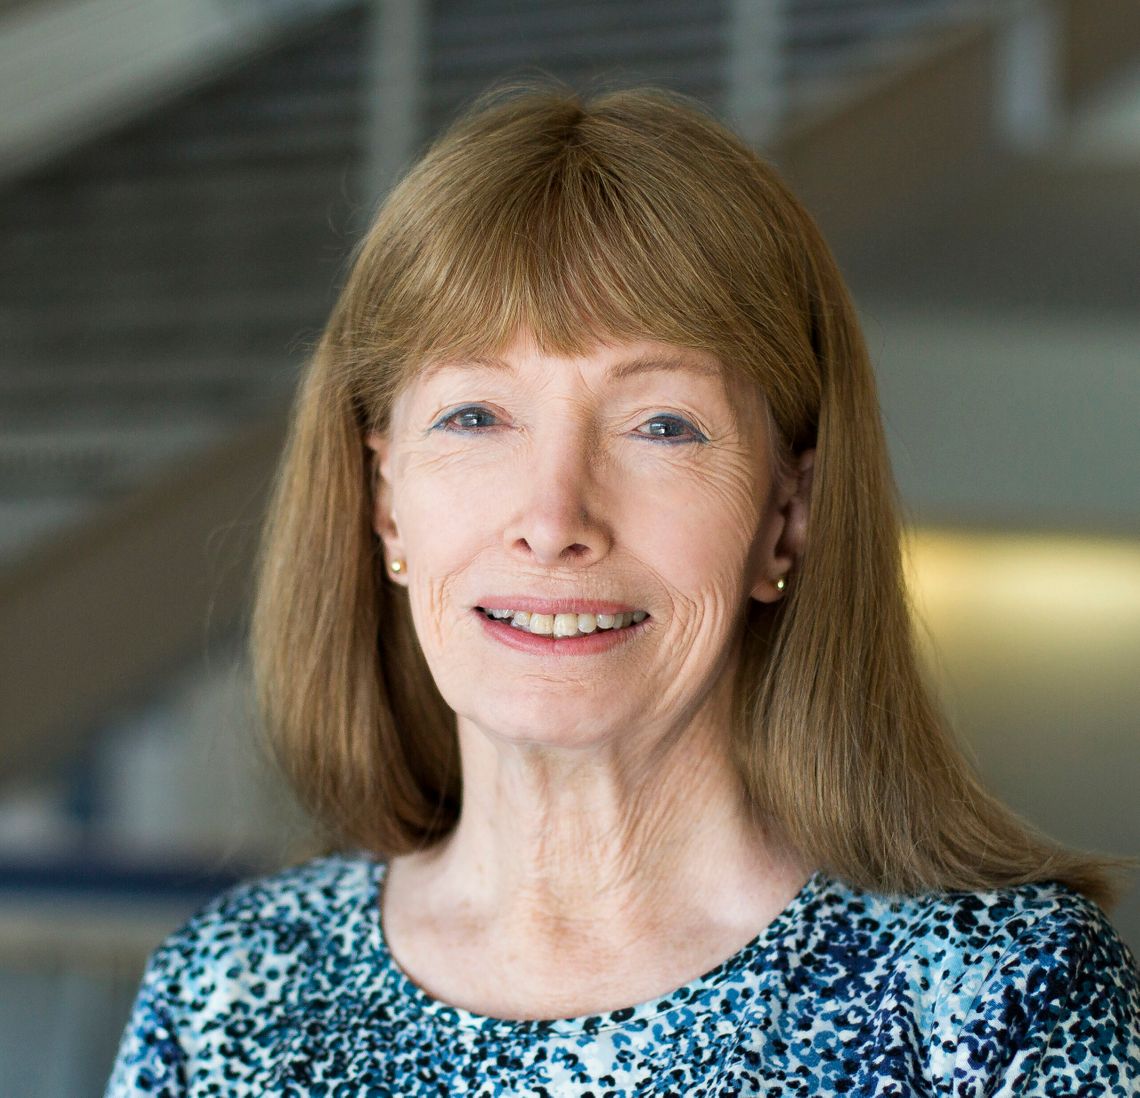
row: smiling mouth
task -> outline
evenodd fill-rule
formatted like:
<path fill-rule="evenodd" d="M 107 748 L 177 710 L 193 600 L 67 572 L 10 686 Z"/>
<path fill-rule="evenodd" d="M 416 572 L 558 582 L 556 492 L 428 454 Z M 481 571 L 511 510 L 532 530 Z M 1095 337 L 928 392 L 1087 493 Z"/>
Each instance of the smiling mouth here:
<path fill-rule="evenodd" d="M 601 631 L 618 631 L 646 620 L 649 616 L 648 612 L 641 610 L 611 614 L 573 613 L 545 614 L 509 609 L 488 609 L 478 606 L 474 608 L 491 620 L 503 622 L 523 633 L 558 638 L 571 638 L 588 635 Z"/>

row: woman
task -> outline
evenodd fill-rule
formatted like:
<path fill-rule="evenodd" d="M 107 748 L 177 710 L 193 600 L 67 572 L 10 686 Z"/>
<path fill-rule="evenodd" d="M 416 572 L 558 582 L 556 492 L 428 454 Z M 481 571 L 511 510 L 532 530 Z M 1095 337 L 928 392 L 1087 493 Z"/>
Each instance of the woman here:
<path fill-rule="evenodd" d="M 362 246 L 300 394 L 265 541 L 253 641 L 263 706 L 291 780 L 341 851 L 224 895 L 153 955 L 108 1094 L 687 1094 L 1134 1094 L 1140 1082 L 1136 964 L 1095 903 L 1109 897 L 1108 862 L 1068 852 L 1032 833 L 983 791 L 940 722 L 916 669 L 899 561 L 899 534 L 870 369 L 851 303 L 817 229 L 767 165 L 693 106 L 656 92 L 618 92 L 586 103 L 552 91 L 485 101 L 440 140 L 388 199 Z"/>

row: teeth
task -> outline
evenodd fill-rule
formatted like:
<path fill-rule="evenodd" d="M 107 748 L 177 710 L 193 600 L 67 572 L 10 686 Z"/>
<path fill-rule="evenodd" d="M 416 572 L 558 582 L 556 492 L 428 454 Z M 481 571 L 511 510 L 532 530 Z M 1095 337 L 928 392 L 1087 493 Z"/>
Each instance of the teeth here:
<path fill-rule="evenodd" d="M 571 637 L 590 634 L 597 630 L 620 629 L 646 620 L 648 613 L 642 610 L 614 614 L 564 613 L 553 615 L 503 609 L 494 609 L 483 611 L 492 619 L 504 621 L 508 620 L 512 626 L 537 635 L 559 637 Z"/>

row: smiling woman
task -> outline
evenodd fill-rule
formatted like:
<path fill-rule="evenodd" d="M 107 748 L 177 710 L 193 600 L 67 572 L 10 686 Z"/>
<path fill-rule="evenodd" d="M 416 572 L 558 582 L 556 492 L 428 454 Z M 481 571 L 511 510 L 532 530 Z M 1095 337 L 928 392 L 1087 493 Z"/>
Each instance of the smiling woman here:
<path fill-rule="evenodd" d="M 984 790 L 935 710 L 917 668 L 900 564 L 899 532 L 871 372 L 854 311 L 826 244 L 771 168 L 694 105 L 659 92 L 627 90 L 586 102 L 560 92 L 526 91 L 484 100 L 444 135 L 388 198 L 363 244 L 301 389 L 265 535 L 253 639 L 262 706 L 282 764 L 336 852 L 225 894 L 178 931 L 152 958 L 108 1093 L 233 1094 L 1132 1094 L 1140 1083 L 1136 965 L 1097 904 L 1109 901 L 1112 861 L 1065 850 L 1027 828 Z"/>

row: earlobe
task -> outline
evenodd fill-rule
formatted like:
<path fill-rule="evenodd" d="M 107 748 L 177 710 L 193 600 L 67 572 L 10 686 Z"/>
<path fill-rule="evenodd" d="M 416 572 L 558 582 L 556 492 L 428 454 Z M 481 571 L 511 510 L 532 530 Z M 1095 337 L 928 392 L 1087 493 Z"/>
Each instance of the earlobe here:
<path fill-rule="evenodd" d="M 390 461 L 390 449 L 388 439 L 382 433 L 373 431 L 366 435 L 364 441 L 367 448 L 371 451 L 370 468 L 370 480 L 372 528 L 383 544 L 389 575 L 393 576 L 404 571 L 402 564 L 400 568 L 393 568 L 393 562 L 403 561 L 405 556 L 393 501 Z M 403 582 L 402 576 L 396 582 Z"/>
<path fill-rule="evenodd" d="M 795 574 L 807 545 L 808 531 L 815 453 L 814 449 L 802 452 L 795 460 L 785 479 L 772 516 L 774 526 L 761 578 L 750 594 L 757 601 L 774 603 L 787 596 L 795 582 Z"/>

